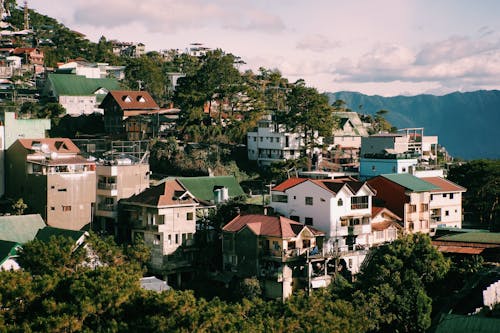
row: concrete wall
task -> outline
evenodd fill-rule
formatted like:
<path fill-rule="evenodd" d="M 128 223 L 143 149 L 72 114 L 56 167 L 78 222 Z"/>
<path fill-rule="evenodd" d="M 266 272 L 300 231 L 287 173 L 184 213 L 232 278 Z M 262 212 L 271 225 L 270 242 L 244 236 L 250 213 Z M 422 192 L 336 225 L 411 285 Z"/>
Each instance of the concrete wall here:
<path fill-rule="evenodd" d="M 5 134 L 5 149 L 8 149 L 17 139 L 30 138 L 46 138 L 46 132 L 51 129 L 51 124 L 50 119 L 24 119 L 16 118 L 15 112 L 4 112 Z"/>
<path fill-rule="evenodd" d="M 74 116 L 79 116 L 83 114 L 89 114 L 93 113 L 97 111 L 97 104 L 95 94 L 90 96 L 59 96 L 59 102 L 66 110 L 66 114 Z"/>
<path fill-rule="evenodd" d="M 435 226 L 452 227 L 461 228 L 462 224 L 462 192 L 433 192 L 431 194 L 430 205 L 431 215 L 439 216 L 440 220 L 435 222 Z M 431 213 L 434 209 L 435 214 Z"/>
<path fill-rule="evenodd" d="M 384 159 L 364 158 L 360 158 L 360 179 L 368 179 L 382 174 L 403 173 L 410 173 L 412 167 L 414 168 L 418 163 L 417 159 Z"/>

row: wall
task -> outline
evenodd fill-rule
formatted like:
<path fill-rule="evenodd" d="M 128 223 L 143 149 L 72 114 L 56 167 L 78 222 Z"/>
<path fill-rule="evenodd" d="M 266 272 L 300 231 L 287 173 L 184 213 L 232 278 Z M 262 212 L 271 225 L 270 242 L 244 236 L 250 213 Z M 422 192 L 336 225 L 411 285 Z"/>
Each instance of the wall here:
<path fill-rule="evenodd" d="M 16 118 L 15 112 L 4 112 L 5 132 L 5 149 L 8 149 L 17 139 L 28 138 L 46 138 L 46 133 L 51 127 L 51 123 L 50 119 L 22 119 Z"/>
<path fill-rule="evenodd" d="M 66 110 L 66 114 L 74 116 L 79 116 L 83 114 L 90 114 L 95 112 L 97 108 L 96 95 L 89 96 L 59 96 L 59 102 Z"/>
<path fill-rule="evenodd" d="M 462 192 L 432 192 L 431 195 L 430 205 L 430 209 L 441 209 L 441 213 L 440 215 L 441 221 L 434 223 L 438 226 L 441 226 L 461 228 L 462 222 Z M 450 199 L 450 194 L 453 194 L 453 199 Z M 448 216 L 446 215 L 446 211 L 448 211 Z"/>
<path fill-rule="evenodd" d="M 410 168 L 411 166 L 415 167 L 417 164 L 417 159 L 382 159 L 364 158 L 360 158 L 360 179 L 366 179 L 374 177 L 382 174 L 403 173 L 410 173 Z"/>

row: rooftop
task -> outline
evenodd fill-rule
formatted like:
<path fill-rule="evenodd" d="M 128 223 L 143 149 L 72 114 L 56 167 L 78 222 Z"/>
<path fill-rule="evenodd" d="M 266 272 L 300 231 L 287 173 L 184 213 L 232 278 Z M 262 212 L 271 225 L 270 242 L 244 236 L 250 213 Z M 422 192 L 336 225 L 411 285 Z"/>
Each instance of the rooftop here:
<path fill-rule="evenodd" d="M 35 238 L 39 240 L 44 242 L 48 242 L 51 237 L 56 237 L 61 236 L 66 238 L 70 238 L 76 242 L 85 234 L 85 231 L 77 230 L 71 230 L 47 226 L 47 227 L 39 230 L 36 235 Z"/>
<path fill-rule="evenodd" d="M 421 179 L 434 185 L 438 187 L 439 189 L 434 190 L 431 192 L 465 192 L 466 190 L 465 188 L 454 183 L 446 179 L 439 177 L 422 177 Z"/>
<path fill-rule="evenodd" d="M 461 242 L 477 243 L 492 244 L 496 244 L 500 245 L 500 233 L 488 232 L 468 232 L 466 233 L 462 233 L 442 236 L 434 240 L 438 241 Z"/>
<path fill-rule="evenodd" d="M 30 214 L 28 215 L 22 215 L 0 216 L 0 240 L 3 240 L 15 242 L 22 244 L 26 243 L 34 239 L 38 231 L 46 226 L 45 223 L 39 214 Z"/>
<path fill-rule="evenodd" d="M 107 91 L 120 89 L 120 85 L 116 79 L 112 79 L 106 78 L 102 79 L 98 78 L 86 78 L 85 76 L 70 74 L 49 74 L 47 80 L 51 83 L 58 96 L 92 96 L 98 89 L 105 88 Z"/>
<path fill-rule="evenodd" d="M 193 198 L 191 193 L 176 180 L 168 180 L 158 185 L 150 188 L 149 188 L 138 194 L 124 200 L 124 203 L 148 205 L 156 207 L 167 206 L 184 205 L 189 204 L 193 205 L 197 204 L 196 200 Z"/>
<path fill-rule="evenodd" d="M 239 184 L 234 176 L 225 176 L 205 177 L 181 177 L 176 179 L 196 198 L 207 201 L 214 200 L 214 188 L 219 187 L 226 187 L 228 190 L 228 194 L 230 198 L 240 196 L 245 194 L 243 190 Z"/>
<path fill-rule="evenodd" d="M 382 174 L 381 176 L 405 188 L 414 192 L 426 192 L 440 189 L 436 186 L 419 178 L 407 173 L 402 173 L 400 174 Z"/>

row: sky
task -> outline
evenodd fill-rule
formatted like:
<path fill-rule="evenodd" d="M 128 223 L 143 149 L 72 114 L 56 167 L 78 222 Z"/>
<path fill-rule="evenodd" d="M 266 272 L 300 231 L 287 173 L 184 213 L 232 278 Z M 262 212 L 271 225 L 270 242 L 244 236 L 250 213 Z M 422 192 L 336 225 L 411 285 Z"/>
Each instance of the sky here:
<path fill-rule="evenodd" d="M 321 92 L 356 91 L 366 94 L 386 96 L 428 94 L 443 95 L 451 92 L 500 89 L 500 1 L 492 0 L 227 0 L 28 0 L 29 7 L 58 20 L 69 28 L 82 33 L 95 42 L 102 36 L 127 42 L 143 42 L 148 52 L 170 49 L 185 50 L 192 43 L 202 43 L 205 47 L 218 48 L 242 58 L 245 63 L 239 70 L 250 69 L 257 71 L 259 67 L 278 70 L 292 82 L 303 78 L 307 85 L 315 87 Z"/>

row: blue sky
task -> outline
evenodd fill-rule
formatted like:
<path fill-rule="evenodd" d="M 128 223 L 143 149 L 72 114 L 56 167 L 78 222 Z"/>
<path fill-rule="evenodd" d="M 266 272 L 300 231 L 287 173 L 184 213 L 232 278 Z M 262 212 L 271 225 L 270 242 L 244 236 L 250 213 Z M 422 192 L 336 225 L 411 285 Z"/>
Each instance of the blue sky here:
<path fill-rule="evenodd" d="M 185 49 L 193 42 L 199 42 L 210 48 L 220 48 L 239 56 L 247 63 L 242 69 L 277 68 L 292 81 L 301 78 L 321 91 L 338 91 L 345 90 L 387 96 L 429 93 L 441 95 L 454 91 L 471 91 L 481 89 L 500 89 L 500 1 L 438 0 L 352 0 L 348 1 L 332 0 L 212 0 L 133 0 L 30 0 L 28 6 L 59 20 L 70 28 L 86 34 L 89 39 L 96 41 L 103 35 L 109 39 L 145 43 L 148 51 L 166 49 Z"/>

